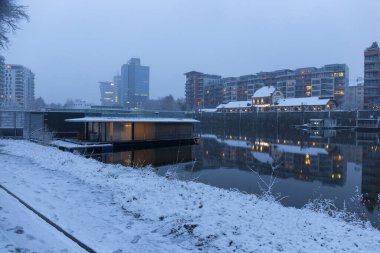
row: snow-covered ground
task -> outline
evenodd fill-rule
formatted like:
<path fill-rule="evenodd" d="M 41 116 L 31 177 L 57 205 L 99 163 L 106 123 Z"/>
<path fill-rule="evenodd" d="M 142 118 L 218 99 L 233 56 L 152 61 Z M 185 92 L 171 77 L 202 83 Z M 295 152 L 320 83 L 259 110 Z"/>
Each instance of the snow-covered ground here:
<path fill-rule="evenodd" d="M 81 248 L 73 242 L 64 236 L 59 232 L 23 206 L 16 200 L 5 192 L 1 190 L 0 193 L 0 252 L 30 252 L 27 250 L 31 249 L 35 252 L 46 252 L 48 248 L 52 252 L 76 252 L 80 252 Z"/>
<path fill-rule="evenodd" d="M 69 153 L 25 141 L 0 140 L 0 183 L 67 231 L 98 252 L 183 252 L 194 251 L 219 252 L 380 252 L 380 232 L 368 224 L 348 223 L 341 219 L 307 209 L 286 208 L 273 201 L 260 199 L 255 196 L 221 189 L 194 182 L 185 182 L 158 176 L 152 171 L 148 169 L 139 170 L 127 168 L 120 165 L 110 165 Z M 46 251 L 55 252 L 62 248 L 64 252 L 80 252 L 69 240 L 16 202 L 0 189 L 0 252 L 11 252 L 17 247 L 43 253 L 42 246 Z M 28 237 L 38 238 L 34 244 Z M 13 231 L 25 231 L 21 236 Z"/>

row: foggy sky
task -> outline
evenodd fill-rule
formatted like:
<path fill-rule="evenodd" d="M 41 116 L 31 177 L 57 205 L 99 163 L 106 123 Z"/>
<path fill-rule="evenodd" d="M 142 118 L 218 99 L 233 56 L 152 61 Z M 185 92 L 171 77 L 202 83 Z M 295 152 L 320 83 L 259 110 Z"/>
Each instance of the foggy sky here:
<path fill-rule="evenodd" d="M 347 63 L 350 69 L 350 82 L 363 75 L 363 50 L 374 41 L 380 42 L 380 0 L 256 0 L 134 0 L 119 0 L 98 1 L 90 0 L 19 0 L 19 3 L 29 6 L 30 23 L 21 23 L 22 30 L 11 36 L 11 43 L 8 49 L 0 52 L 6 58 L 6 62 L 21 64 L 31 69 L 36 75 L 36 97 L 41 96 L 48 102 L 65 102 L 67 98 L 79 98 L 99 104 L 100 94 L 97 81 L 112 81 L 112 77 L 120 71 L 120 66 L 132 57 L 140 57 L 143 65 L 150 65 L 150 93 L 152 98 L 162 97 L 171 93 L 175 97 L 184 97 L 184 73 L 193 70 L 225 76 L 236 76 L 280 69 L 314 66 L 319 67 L 326 64 Z"/>

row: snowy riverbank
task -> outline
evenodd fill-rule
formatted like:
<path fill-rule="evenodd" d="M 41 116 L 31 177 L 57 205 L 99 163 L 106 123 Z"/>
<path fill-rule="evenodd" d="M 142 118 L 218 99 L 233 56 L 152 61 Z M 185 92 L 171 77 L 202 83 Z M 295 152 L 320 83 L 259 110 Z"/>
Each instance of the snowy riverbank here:
<path fill-rule="evenodd" d="M 351 223 L 306 209 L 286 208 L 277 203 L 259 199 L 255 196 L 232 191 L 228 191 L 194 182 L 186 182 L 171 180 L 158 176 L 150 170 L 136 170 L 117 165 L 108 165 L 70 153 L 24 141 L 0 140 L 0 183 L 12 191 L 22 199 L 98 252 L 181 252 L 202 250 L 208 252 L 347 252 L 380 252 L 380 232 L 369 225 Z M 0 208 L 0 250 L 12 241 L 14 245 L 25 241 L 14 236 L 11 223 L 23 222 L 17 218 L 11 219 L 9 214 L 2 213 L 4 209 Z M 44 238 L 47 249 L 55 243 L 48 238 Z M 66 239 L 62 239 L 64 248 L 71 252 L 73 247 L 66 246 Z M 20 237 L 33 232 L 25 231 Z M 2 197 L 0 205 L 6 204 Z M 32 243 L 29 249 L 34 251 Z M 20 227 L 24 224 L 13 224 Z M 21 248 L 25 245 L 15 245 Z M 35 233 L 34 238 L 40 237 Z"/>

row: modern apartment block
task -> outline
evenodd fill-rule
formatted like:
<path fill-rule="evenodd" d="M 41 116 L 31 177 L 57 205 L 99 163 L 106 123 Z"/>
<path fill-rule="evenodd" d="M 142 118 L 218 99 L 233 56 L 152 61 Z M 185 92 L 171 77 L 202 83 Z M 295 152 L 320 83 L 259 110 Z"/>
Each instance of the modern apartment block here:
<path fill-rule="evenodd" d="M 347 65 L 343 64 L 332 64 L 317 68 L 313 67 L 296 69 L 294 70 L 286 69 L 269 72 L 260 72 L 256 74 L 247 75 L 236 77 L 221 78 L 221 76 L 213 75 L 208 75 L 194 71 L 186 73 L 186 82 L 185 86 L 186 92 L 186 101 L 189 109 L 214 108 L 219 104 L 234 101 L 246 101 L 251 99 L 255 91 L 264 86 L 272 86 L 283 93 L 285 98 L 317 97 L 334 99 L 339 107 L 343 107 L 346 89 L 349 84 L 349 70 Z"/>
<path fill-rule="evenodd" d="M 369 109 L 380 110 L 380 50 L 376 41 L 371 46 L 364 51 L 364 108 Z"/>
<path fill-rule="evenodd" d="M 344 103 L 344 97 L 346 89 L 349 84 L 349 73 L 348 66 L 344 64 L 333 64 L 329 65 L 326 65 L 320 68 L 311 67 L 307 68 L 301 68 L 294 70 L 285 70 L 272 72 L 269 80 L 264 82 L 267 86 L 267 82 L 273 80 L 271 85 L 274 86 L 282 92 L 286 98 L 316 97 L 336 99 L 335 100 L 338 106 L 342 106 Z"/>
<path fill-rule="evenodd" d="M 149 66 L 142 66 L 139 58 L 131 58 L 126 64 L 122 65 L 121 69 L 120 88 L 120 98 L 121 106 L 129 108 L 141 108 L 144 104 L 149 98 Z"/>
<path fill-rule="evenodd" d="M 203 107 L 206 108 L 214 108 L 216 107 L 224 101 L 224 95 L 225 91 L 224 90 L 224 86 L 220 83 L 228 82 L 228 78 L 221 78 L 217 78 L 205 84 L 204 88 L 203 97 Z M 189 106 L 187 106 L 191 109 L 193 108 Z M 187 98 L 186 101 L 187 103 Z"/>
<path fill-rule="evenodd" d="M 221 76 L 201 73 L 201 72 L 192 71 L 184 74 L 186 77 L 185 90 L 186 106 L 188 110 L 200 109 L 205 107 L 204 103 L 205 101 L 205 93 L 216 97 L 219 93 L 218 89 L 214 90 L 215 94 L 210 94 L 210 90 L 205 90 L 205 85 L 215 81 L 221 79 Z M 219 83 L 214 85 L 220 87 Z"/>
<path fill-rule="evenodd" d="M 6 64 L 4 73 L 5 79 L 5 85 L 2 96 L 3 96 L 1 104 L 4 106 L 18 107 L 25 108 L 32 106 L 34 101 L 34 87 L 35 89 L 34 80 L 34 74 L 27 68 L 21 65 Z"/>

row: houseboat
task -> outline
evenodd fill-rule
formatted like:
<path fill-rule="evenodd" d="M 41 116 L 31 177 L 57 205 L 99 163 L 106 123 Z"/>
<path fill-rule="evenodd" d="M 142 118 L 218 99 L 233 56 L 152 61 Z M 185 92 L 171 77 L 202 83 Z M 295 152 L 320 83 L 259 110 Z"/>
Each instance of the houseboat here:
<path fill-rule="evenodd" d="M 198 139 L 195 137 L 194 130 L 194 124 L 200 122 L 194 119 L 180 118 L 164 118 L 154 117 L 150 118 L 138 117 L 134 118 L 130 117 L 83 117 L 85 118 L 66 119 L 67 122 L 76 122 L 84 124 L 84 133 L 81 141 L 103 143 L 112 143 L 114 148 L 115 149 L 126 148 L 131 149 L 148 148 L 161 146 L 180 145 L 188 145 L 197 143 Z"/>

